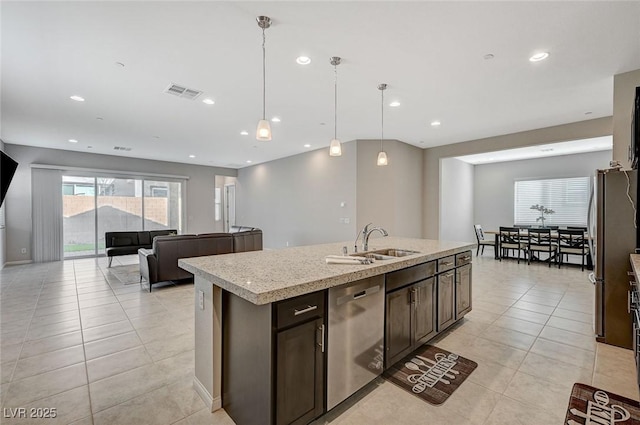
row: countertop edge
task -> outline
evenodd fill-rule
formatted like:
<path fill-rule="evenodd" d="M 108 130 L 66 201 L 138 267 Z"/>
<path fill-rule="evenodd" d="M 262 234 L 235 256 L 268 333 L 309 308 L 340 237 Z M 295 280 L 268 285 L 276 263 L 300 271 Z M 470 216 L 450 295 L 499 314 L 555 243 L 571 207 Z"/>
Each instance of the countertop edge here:
<path fill-rule="evenodd" d="M 257 305 L 263 305 L 330 288 L 359 280 L 409 267 L 429 261 L 470 250 L 475 247 L 476 243 L 462 243 L 457 247 L 426 254 L 417 254 L 392 260 L 388 262 L 382 262 L 378 265 L 347 266 L 348 270 L 327 278 L 300 283 L 294 286 L 259 292 L 254 292 L 237 284 L 225 280 L 196 266 L 188 263 L 188 259 L 178 259 L 178 266 L 201 278 L 250 302 Z"/>

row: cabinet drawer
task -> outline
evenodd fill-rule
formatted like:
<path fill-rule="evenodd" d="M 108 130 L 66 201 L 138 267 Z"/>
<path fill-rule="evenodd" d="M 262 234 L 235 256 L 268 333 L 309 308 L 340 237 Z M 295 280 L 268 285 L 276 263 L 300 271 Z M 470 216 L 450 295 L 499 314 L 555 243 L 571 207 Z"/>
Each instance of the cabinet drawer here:
<path fill-rule="evenodd" d="M 324 317 L 325 313 L 325 291 L 320 291 L 309 294 L 306 294 L 292 299 L 279 302 L 276 307 L 276 328 L 280 329 L 318 317 Z"/>
<path fill-rule="evenodd" d="M 452 255 L 450 256 L 441 258 L 437 260 L 438 264 L 438 269 L 436 271 L 441 272 L 452 269 L 455 267 L 455 257 L 456 256 Z"/>
<path fill-rule="evenodd" d="M 471 263 L 472 256 L 471 251 L 465 251 L 465 252 L 457 254 L 456 255 L 456 267 Z"/>
<path fill-rule="evenodd" d="M 408 284 L 416 282 L 425 279 L 434 275 L 436 271 L 436 266 L 435 261 L 431 261 L 403 269 L 386 274 L 386 293 L 402 287 Z"/>

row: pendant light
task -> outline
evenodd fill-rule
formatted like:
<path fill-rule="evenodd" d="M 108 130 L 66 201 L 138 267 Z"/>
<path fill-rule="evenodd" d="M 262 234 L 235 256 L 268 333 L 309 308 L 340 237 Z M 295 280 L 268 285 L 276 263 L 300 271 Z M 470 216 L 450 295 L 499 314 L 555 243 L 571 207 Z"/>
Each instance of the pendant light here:
<path fill-rule="evenodd" d="M 378 85 L 378 88 L 381 92 L 381 135 L 380 142 L 381 146 L 380 151 L 377 158 L 377 166 L 384 166 L 388 165 L 388 160 L 387 155 L 383 148 L 384 130 L 384 92 L 388 85 L 383 83 Z"/>
<path fill-rule="evenodd" d="M 339 65 L 341 61 L 341 57 L 330 57 L 330 64 L 334 66 L 334 138 L 331 140 L 330 145 L 329 156 L 341 156 L 342 154 L 341 144 L 337 137 L 337 65 Z"/>
<path fill-rule="evenodd" d="M 262 30 L 262 50 L 263 88 L 262 119 L 258 122 L 256 134 L 256 139 L 260 141 L 270 141 L 272 137 L 270 125 L 266 118 L 266 56 L 265 43 L 266 39 L 265 34 L 265 30 L 271 26 L 271 19 L 266 16 L 259 16 L 256 18 L 258 25 Z"/>

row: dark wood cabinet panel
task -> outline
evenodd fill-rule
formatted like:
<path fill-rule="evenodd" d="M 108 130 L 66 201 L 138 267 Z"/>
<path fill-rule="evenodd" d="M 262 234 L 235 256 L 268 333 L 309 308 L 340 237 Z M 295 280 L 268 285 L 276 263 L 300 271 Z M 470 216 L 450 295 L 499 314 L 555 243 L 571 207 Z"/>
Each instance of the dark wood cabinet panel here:
<path fill-rule="evenodd" d="M 456 269 L 456 320 L 460 318 L 465 314 L 471 310 L 472 302 L 471 268 L 470 263 Z"/>
<path fill-rule="evenodd" d="M 306 424 L 323 413 L 324 378 L 324 360 L 320 342 L 323 324 L 323 318 L 304 323 L 277 333 L 276 399 L 276 425 L 299 424 Z"/>
<path fill-rule="evenodd" d="M 438 315 L 437 331 L 440 332 L 450 325 L 455 322 L 456 318 L 455 309 L 455 273 L 454 270 L 438 275 L 437 285 Z"/>
<path fill-rule="evenodd" d="M 412 322 L 411 293 L 409 287 L 386 294 L 386 338 L 385 342 L 386 348 L 386 356 L 387 366 L 389 366 L 401 358 L 405 354 L 407 350 L 411 350 L 413 345 L 412 330 Z"/>
<path fill-rule="evenodd" d="M 414 335 L 416 342 L 416 346 L 426 341 L 436 334 L 436 309 L 434 303 L 436 298 L 435 287 L 435 279 L 433 277 L 414 284 L 415 292 L 415 330 Z"/>

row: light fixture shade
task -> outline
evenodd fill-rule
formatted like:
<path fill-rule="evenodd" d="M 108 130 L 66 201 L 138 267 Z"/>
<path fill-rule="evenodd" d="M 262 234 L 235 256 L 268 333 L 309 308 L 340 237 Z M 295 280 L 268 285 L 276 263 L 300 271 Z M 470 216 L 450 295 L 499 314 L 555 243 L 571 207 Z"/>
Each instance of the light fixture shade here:
<path fill-rule="evenodd" d="M 341 144 L 339 140 L 337 139 L 332 139 L 330 144 L 330 148 L 329 155 L 332 156 L 341 156 L 342 154 Z"/>
<path fill-rule="evenodd" d="M 377 161 L 377 165 L 380 166 L 384 166 L 388 165 L 388 161 L 386 152 L 382 151 L 380 151 L 378 155 Z"/>
<path fill-rule="evenodd" d="M 270 125 L 268 121 L 263 119 L 258 122 L 258 124 L 256 134 L 256 139 L 260 141 L 271 141 L 272 139 L 272 135 Z"/>

